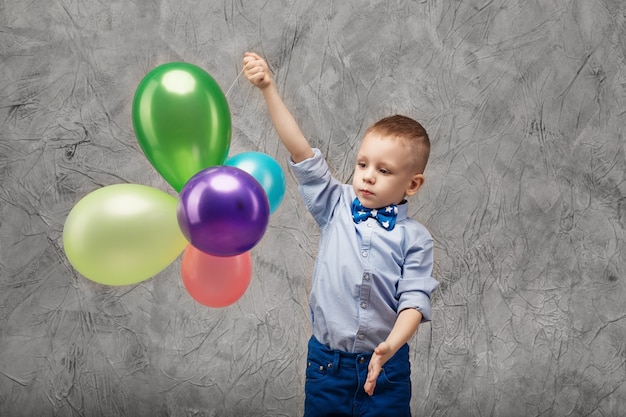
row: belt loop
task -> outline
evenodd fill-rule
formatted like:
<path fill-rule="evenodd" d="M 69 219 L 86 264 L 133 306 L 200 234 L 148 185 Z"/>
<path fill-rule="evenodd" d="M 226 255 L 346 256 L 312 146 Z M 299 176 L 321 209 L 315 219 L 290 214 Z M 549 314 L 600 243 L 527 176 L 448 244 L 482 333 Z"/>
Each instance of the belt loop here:
<path fill-rule="evenodd" d="M 327 371 L 334 374 L 338 372 L 339 370 L 340 362 L 341 352 L 337 350 L 334 350 L 333 360 L 332 363 L 328 364 L 328 368 Z"/>

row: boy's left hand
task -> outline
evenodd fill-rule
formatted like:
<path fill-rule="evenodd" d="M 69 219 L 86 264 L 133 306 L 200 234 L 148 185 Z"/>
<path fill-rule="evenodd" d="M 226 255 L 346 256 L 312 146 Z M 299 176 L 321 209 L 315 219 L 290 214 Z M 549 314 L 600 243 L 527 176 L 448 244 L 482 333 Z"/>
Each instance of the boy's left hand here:
<path fill-rule="evenodd" d="M 373 395 L 377 379 L 381 372 L 383 366 L 390 358 L 393 354 L 389 343 L 385 341 L 379 344 L 374 351 L 369 364 L 367 377 L 364 386 L 365 391 L 369 396 Z"/>
<path fill-rule="evenodd" d="M 255 86 L 263 90 L 272 84 L 272 80 L 267 62 L 257 54 L 252 52 L 245 52 L 243 60 L 243 72 L 247 79 Z"/>

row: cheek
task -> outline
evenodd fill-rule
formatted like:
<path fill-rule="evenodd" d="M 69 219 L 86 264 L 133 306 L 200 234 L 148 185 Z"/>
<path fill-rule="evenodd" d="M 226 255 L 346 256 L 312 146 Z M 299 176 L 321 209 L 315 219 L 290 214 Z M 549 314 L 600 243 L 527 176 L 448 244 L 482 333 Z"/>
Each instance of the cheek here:
<path fill-rule="evenodd" d="M 396 180 L 394 181 L 389 181 L 387 184 L 387 188 L 391 193 L 404 195 L 405 189 L 406 191 L 406 186 L 407 184 L 403 181 Z"/>

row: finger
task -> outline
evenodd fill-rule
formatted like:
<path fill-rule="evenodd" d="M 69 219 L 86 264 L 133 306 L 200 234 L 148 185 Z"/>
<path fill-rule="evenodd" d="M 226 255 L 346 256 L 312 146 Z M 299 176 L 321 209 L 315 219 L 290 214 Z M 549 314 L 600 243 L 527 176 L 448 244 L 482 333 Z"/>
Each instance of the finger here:
<path fill-rule="evenodd" d="M 260 56 L 255 53 L 250 52 L 246 52 L 245 54 L 244 52 L 244 60 L 248 60 L 254 62 L 263 61 L 263 60 Z"/>
<path fill-rule="evenodd" d="M 256 53 L 247 51 L 248 52 L 244 52 L 244 57 L 250 57 L 255 58 L 253 57 L 258 57 L 258 55 Z"/>
<path fill-rule="evenodd" d="M 266 79 L 265 75 L 262 73 L 258 73 L 260 74 L 256 74 L 248 76 L 248 80 L 256 86 L 260 86 L 263 85 Z"/>
<path fill-rule="evenodd" d="M 254 61 L 254 58 L 247 53 L 245 55 L 244 53 L 243 61 L 242 59 L 244 65 L 248 65 L 250 63 Z"/>
<path fill-rule="evenodd" d="M 370 371 L 369 369 L 366 379 L 366 381 L 371 383 L 376 381 L 380 373 L 380 370 L 378 369 L 371 369 Z"/>
<path fill-rule="evenodd" d="M 265 72 L 261 69 L 256 69 L 256 68 L 246 72 L 246 77 L 251 80 L 260 81 L 262 81 L 265 77 Z"/>
<path fill-rule="evenodd" d="M 263 70 L 257 66 L 248 64 L 244 67 L 244 71 L 245 75 L 248 79 L 250 79 L 259 75 L 259 74 L 263 74 Z"/>
<path fill-rule="evenodd" d="M 244 64 L 244 68 L 246 68 L 248 70 L 258 67 L 261 67 L 258 60 L 252 59 L 254 58 L 246 57 L 248 58 L 244 58 L 243 62 Z"/>
<path fill-rule="evenodd" d="M 252 75 L 260 73 L 264 73 L 266 71 L 264 66 L 259 64 L 257 61 L 254 61 L 249 63 L 245 66 L 245 70 Z"/>
<path fill-rule="evenodd" d="M 366 378 L 366 383 L 375 384 L 376 381 L 381 372 L 381 368 L 370 364 Z"/>

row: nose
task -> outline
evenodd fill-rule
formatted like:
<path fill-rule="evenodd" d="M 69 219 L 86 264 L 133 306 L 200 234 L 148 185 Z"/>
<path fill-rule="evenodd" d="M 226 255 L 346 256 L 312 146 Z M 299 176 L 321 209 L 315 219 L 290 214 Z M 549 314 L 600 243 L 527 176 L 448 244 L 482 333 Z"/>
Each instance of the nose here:
<path fill-rule="evenodd" d="M 366 169 L 363 175 L 363 181 L 367 183 L 373 184 L 375 181 L 375 177 L 374 173 L 372 169 Z"/>

